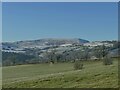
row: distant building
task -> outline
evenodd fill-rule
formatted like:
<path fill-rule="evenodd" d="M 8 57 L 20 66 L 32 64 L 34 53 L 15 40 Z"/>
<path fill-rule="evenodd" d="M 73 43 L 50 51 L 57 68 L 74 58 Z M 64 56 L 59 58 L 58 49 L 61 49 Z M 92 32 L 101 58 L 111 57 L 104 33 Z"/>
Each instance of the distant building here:
<path fill-rule="evenodd" d="M 60 45 L 60 46 L 64 47 L 73 45 L 71 44 L 64 44 Z"/>
<path fill-rule="evenodd" d="M 108 47 L 112 47 L 114 45 L 109 43 L 98 42 L 96 41 L 97 42 L 93 42 L 82 44 L 85 46 L 87 46 L 91 47 L 100 46 L 104 45 Z"/>
<path fill-rule="evenodd" d="M 21 51 L 13 50 L 1 50 L 4 52 L 8 52 L 19 53 L 25 53 L 25 51 Z"/>
<path fill-rule="evenodd" d="M 89 59 L 94 60 L 98 60 L 100 58 L 98 58 L 94 56 L 93 56 Z"/>

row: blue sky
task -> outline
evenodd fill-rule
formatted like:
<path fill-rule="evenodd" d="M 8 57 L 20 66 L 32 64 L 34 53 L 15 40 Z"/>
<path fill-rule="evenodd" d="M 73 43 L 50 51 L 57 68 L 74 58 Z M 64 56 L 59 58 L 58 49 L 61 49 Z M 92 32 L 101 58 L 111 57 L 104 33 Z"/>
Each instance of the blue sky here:
<path fill-rule="evenodd" d="M 11 3 L 7 2 L 2 4 L 3 14 L 2 12 L 3 18 L 3 41 L 8 41 L 27 40 L 45 38 L 79 38 L 86 39 L 91 41 L 100 40 L 117 40 L 118 38 L 118 8 L 117 3 L 92 3 L 81 3 L 83 2 L 75 3 L 64 3 L 66 2 L 60 3 L 45 3 L 41 2 L 37 3 L 32 3 L 26 2 L 28 3 L 23 2 L 19 3 Z"/>

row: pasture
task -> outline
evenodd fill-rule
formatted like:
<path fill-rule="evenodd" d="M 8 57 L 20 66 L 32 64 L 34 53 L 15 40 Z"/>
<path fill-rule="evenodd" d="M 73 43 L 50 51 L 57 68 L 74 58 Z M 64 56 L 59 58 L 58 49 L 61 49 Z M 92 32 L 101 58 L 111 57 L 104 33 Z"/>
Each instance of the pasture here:
<path fill-rule="evenodd" d="M 118 86 L 118 61 L 116 60 L 114 60 L 113 65 L 110 65 L 106 66 L 100 61 L 89 61 L 83 62 L 84 66 L 85 67 L 81 70 L 74 70 L 73 65 L 75 63 L 57 63 L 52 65 L 46 64 L 37 64 L 25 65 L 21 65 L 13 66 L 3 67 L 3 88 L 117 88 Z"/>

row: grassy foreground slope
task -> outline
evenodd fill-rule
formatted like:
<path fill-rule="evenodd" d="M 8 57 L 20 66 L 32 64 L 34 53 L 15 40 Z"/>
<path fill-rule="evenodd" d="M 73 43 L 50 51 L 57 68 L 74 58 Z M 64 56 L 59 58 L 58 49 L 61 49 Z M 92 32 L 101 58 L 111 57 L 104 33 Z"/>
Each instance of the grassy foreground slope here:
<path fill-rule="evenodd" d="M 11 67 L 4 67 L 3 70 L 3 88 L 40 88 L 77 88 L 117 88 L 118 86 L 118 62 L 115 60 L 113 64 L 113 65 L 108 66 L 104 66 L 101 61 L 95 62 L 84 62 L 84 69 L 75 71 L 74 69 L 73 71 L 73 65 L 74 64 L 70 63 L 54 64 L 53 66 L 49 66 L 48 64 L 28 65 L 23 65 Z"/>

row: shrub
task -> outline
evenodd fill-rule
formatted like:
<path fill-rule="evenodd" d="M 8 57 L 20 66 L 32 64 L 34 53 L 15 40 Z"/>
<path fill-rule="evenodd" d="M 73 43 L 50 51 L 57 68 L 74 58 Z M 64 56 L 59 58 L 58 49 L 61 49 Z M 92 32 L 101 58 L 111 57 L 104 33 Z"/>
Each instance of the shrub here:
<path fill-rule="evenodd" d="M 105 65 L 109 65 L 113 64 L 113 62 L 112 58 L 108 57 L 105 57 L 103 60 L 103 64 Z"/>
<path fill-rule="evenodd" d="M 83 64 L 79 61 L 75 61 L 74 65 L 74 69 L 77 70 L 83 69 Z"/>

